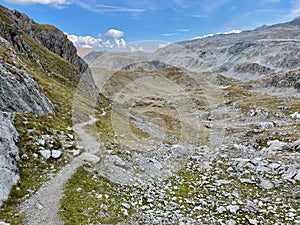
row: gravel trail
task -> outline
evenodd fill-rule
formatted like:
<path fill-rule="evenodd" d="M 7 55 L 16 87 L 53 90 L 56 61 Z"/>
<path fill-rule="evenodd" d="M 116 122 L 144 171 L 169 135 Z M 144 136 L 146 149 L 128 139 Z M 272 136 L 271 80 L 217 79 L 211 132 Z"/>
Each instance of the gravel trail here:
<path fill-rule="evenodd" d="M 93 154 L 97 153 L 100 149 L 100 143 L 94 138 L 84 131 L 84 126 L 89 124 L 93 124 L 95 120 L 92 117 L 89 121 L 82 123 L 74 125 L 73 129 L 79 137 L 81 141 L 77 143 L 87 151 L 76 158 L 72 160 L 69 164 L 62 168 L 60 172 L 52 179 L 43 184 L 39 191 L 38 191 L 31 197 L 21 204 L 21 211 L 27 216 L 23 224 L 30 225 L 60 225 L 64 223 L 60 219 L 58 214 L 60 206 L 60 200 L 63 196 L 63 192 L 65 183 L 70 179 L 72 175 L 76 172 L 77 168 L 81 166 L 87 161 L 95 163 L 99 161 L 99 158 Z"/>

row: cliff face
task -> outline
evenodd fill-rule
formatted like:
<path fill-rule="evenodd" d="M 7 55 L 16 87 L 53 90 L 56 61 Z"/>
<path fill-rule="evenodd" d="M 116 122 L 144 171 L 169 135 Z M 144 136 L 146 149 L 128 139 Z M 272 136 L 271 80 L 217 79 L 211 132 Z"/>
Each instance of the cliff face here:
<path fill-rule="evenodd" d="M 39 115 L 47 113 L 54 113 L 53 105 L 51 103 L 39 89 L 38 85 L 33 79 L 20 65 L 21 62 L 12 46 L 9 42 L 3 40 L 0 42 L 1 50 L 6 52 L 6 57 L 0 57 L 0 84 L 1 82 L 0 90 L 1 94 L 0 99 L 0 111 L 5 112 L 12 112 L 33 113 Z"/>
<path fill-rule="evenodd" d="M 13 124 L 13 115 L 16 113 L 31 113 L 37 116 L 48 114 L 52 114 L 51 116 L 63 117 L 67 121 L 72 121 L 70 119 L 73 97 L 79 83 L 83 83 L 81 90 L 85 92 L 85 96 L 99 101 L 98 96 L 98 91 L 95 85 L 87 65 L 77 54 L 77 50 L 62 31 L 50 25 L 42 25 L 35 22 L 24 14 L 14 10 L 12 11 L 4 7 L 0 6 L 0 206 L 8 197 L 11 187 L 17 183 L 19 179 L 17 161 L 21 160 L 19 156 L 17 144 L 19 139 L 17 131 Z"/>
<path fill-rule="evenodd" d="M 19 157 L 18 154 L 18 147 L 15 145 L 18 140 L 19 136 L 8 115 L 4 113 L 0 112 L 0 206 L 2 205 L 3 201 L 7 199 L 7 195 L 8 196 L 13 185 L 17 183 L 19 179 L 18 170 L 16 163 Z"/>
<path fill-rule="evenodd" d="M 11 11 L 1 7 L 2 14 L 6 18 L 6 22 L 2 21 L 0 26 L 1 34 L 5 36 L 7 40 L 8 40 L 17 46 L 19 50 L 29 53 L 30 52 L 27 46 L 22 40 L 22 33 L 25 33 L 40 43 L 52 52 L 60 56 L 69 62 L 77 67 L 82 74 L 87 70 L 88 66 L 77 54 L 77 51 L 75 47 L 72 42 L 68 40 L 67 36 L 61 31 L 55 27 L 50 25 L 40 24 L 36 23 L 31 19 L 24 14 L 19 12 L 15 10 Z"/>

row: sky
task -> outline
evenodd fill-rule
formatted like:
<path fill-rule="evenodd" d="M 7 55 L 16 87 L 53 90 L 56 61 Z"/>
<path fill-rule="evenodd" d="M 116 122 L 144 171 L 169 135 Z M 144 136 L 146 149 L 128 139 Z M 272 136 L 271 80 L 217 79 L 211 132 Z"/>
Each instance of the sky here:
<path fill-rule="evenodd" d="M 77 47 L 88 46 L 98 49 L 112 49 L 116 47 L 122 47 L 149 40 L 154 40 L 160 43 L 169 43 L 192 39 L 212 34 L 253 29 L 263 25 L 269 25 L 289 21 L 300 16 L 300 0 L 0 0 L 0 4 L 12 9 L 16 9 L 26 14 L 37 22 L 45 24 L 51 24 L 57 27 L 67 34 Z M 133 49 L 138 50 L 138 47 Z"/>

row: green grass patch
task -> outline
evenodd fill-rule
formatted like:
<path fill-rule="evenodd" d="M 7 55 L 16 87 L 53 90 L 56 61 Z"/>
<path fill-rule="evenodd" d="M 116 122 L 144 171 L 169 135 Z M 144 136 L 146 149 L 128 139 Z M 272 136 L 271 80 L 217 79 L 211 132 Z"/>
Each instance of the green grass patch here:
<path fill-rule="evenodd" d="M 61 210 L 60 214 L 63 220 L 65 225 L 94 224 L 98 223 L 103 224 L 116 224 L 122 222 L 128 222 L 129 217 L 134 211 L 132 207 L 128 208 L 124 207 L 122 203 L 129 203 L 129 194 L 128 196 L 129 187 L 125 187 L 112 183 L 107 179 L 94 173 L 87 171 L 84 167 L 80 167 L 77 171 L 67 183 L 65 188 L 64 197 L 61 201 Z"/>

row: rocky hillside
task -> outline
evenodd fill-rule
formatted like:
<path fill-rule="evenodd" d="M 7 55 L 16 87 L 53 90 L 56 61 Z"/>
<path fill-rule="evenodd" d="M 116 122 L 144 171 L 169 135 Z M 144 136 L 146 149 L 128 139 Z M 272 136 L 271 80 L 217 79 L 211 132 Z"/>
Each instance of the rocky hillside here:
<path fill-rule="evenodd" d="M 299 100 L 300 98 L 300 70 L 298 69 L 299 70 L 294 70 L 276 73 L 265 76 L 262 77 L 256 80 L 251 81 L 244 83 L 244 87 L 249 89 L 258 91 L 269 94 L 274 95 L 281 97 L 289 97 L 294 98 Z"/>
<path fill-rule="evenodd" d="M 300 19 L 298 18 L 290 22 L 262 28 L 250 31 L 245 31 L 238 34 L 217 35 L 205 38 L 173 44 L 157 51 L 154 58 L 175 66 L 181 66 L 196 72 L 205 71 L 210 71 L 219 73 L 242 80 L 256 79 L 262 76 L 277 72 L 300 68 L 300 56 L 299 52 L 300 48 L 300 35 L 299 31 L 300 25 Z"/>
<path fill-rule="evenodd" d="M 114 52 L 109 52 L 93 51 L 84 56 L 84 60 L 92 67 L 101 67 L 107 69 L 111 71 L 115 71 L 120 70 L 127 66 L 131 64 L 136 64 L 136 62 L 145 61 L 143 60 L 148 60 L 150 55 L 146 54 L 132 53 L 120 52 L 122 53 Z"/>
<path fill-rule="evenodd" d="M 39 24 L 16 10 L 12 11 L 0 5 L 0 116 L 1 120 L 0 133 L 0 206 L 8 197 L 12 186 L 18 183 L 17 194 L 13 189 L 10 198 L 0 213 L 1 219 L 3 212 L 17 206 L 8 202 L 17 202 L 31 190 L 39 187 L 42 183 L 35 178 L 47 179 L 49 168 L 54 165 L 58 168 L 67 159 L 64 151 L 67 147 L 76 146 L 72 140 L 71 118 L 73 97 L 81 82 L 81 91 L 85 92 L 85 102 L 99 101 L 97 89 L 87 65 L 77 54 L 77 50 L 63 32 L 52 26 Z M 44 164 L 45 151 L 59 151 L 59 159 L 49 164 Z M 38 148 L 38 143 L 44 146 Z M 34 170 L 35 174 L 29 176 Z M 4 213 L 5 217 L 10 215 Z"/>
<path fill-rule="evenodd" d="M 299 224 L 300 219 L 299 212 L 300 156 L 299 115 L 300 101 L 292 95 L 286 95 L 283 91 L 283 87 L 296 90 L 298 79 L 298 72 L 287 71 L 253 81 L 241 82 L 227 78 L 217 73 L 207 72 L 199 73 L 152 60 L 147 61 L 143 60 L 128 65 L 119 70 L 109 71 L 109 67 L 91 67 L 95 81 L 105 96 L 109 99 L 107 107 L 95 116 L 95 121 L 85 125 L 83 137 L 93 136 L 98 139 L 89 139 L 91 146 L 102 145 L 94 154 L 98 156 L 98 161 L 78 168 L 65 187 L 60 209 L 61 219 L 67 224 L 89 223 L 98 224 L 251 224 Z M 280 95 L 268 94 L 267 89 L 275 87 Z M 45 214 L 45 218 L 51 218 Z"/>
<path fill-rule="evenodd" d="M 18 12 L 0 8 L 1 28 L 0 56 L 1 60 L 0 135 L 0 205 L 0 223 L 37 225 L 60 224 L 251 224 L 299 224 L 300 142 L 299 62 L 298 58 L 299 20 L 291 22 L 230 35 L 219 35 L 204 39 L 173 44 L 148 55 L 123 53 L 85 52 L 90 68 L 78 57 L 73 46 L 60 31 L 50 25 L 40 25 Z M 94 80 L 101 91 L 99 98 Z"/>
<path fill-rule="evenodd" d="M 96 138 L 91 142 L 94 147 L 98 142 L 102 147 L 95 153 L 98 157 L 98 163 L 80 167 L 67 182 L 61 202 L 60 214 L 63 221 L 67 224 L 85 223 L 116 224 L 251 224 L 299 224 L 300 145 L 299 126 L 300 117 L 299 86 L 299 19 L 291 22 L 230 35 L 219 35 L 204 39 L 173 44 L 145 57 L 135 58 L 130 54 L 91 52 L 85 56 L 86 61 L 90 64 L 93 76 L 102 93 L 107 99 L 108 106 L 95 116 L 95 121 L 85 125 L 84 136 L 92 136 Z"/>

